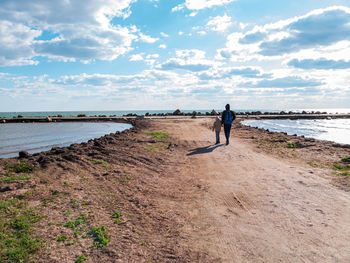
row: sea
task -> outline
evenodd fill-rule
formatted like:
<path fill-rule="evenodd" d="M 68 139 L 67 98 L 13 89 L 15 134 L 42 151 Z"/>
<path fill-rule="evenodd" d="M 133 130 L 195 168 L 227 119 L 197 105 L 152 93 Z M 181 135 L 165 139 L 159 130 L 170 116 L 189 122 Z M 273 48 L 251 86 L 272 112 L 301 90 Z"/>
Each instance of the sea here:
<path fill-rule="evenodd" d="M 302 119 L 298 120 L 290 120 L 287 119 L 283 120 L 248 120 L 243 122 L 243 124 L 248 126 L 262 128 L 267 129 L 274 132 L 285 132 L 290 135 L 296 134 L 300 136 L 302 135 L 306 137 L 322 140 L 332 141 L 337 143 L 350 144 L 350 119 L 328 119 L 306 120 Z"/>
<path fill-rule="evenodd" d="M 86 142 L 91 139 L 98 138 L 104 135 L 131 128 L 131 124 L 108 122 L 58 122 L 56 123 L 14 123 L 0 124 L 0 158 L 6 158 L 18 156 L 18 151 L 26 151 L 30 153 L 35 153 L 49 150 L 53 147 L 61 147 L 68 146 L 73 143 L 77 143 Z"/>
<path fill-rule="evenodd" d="M 12 123 L 0 124 L 0 158 L 7 158 L 17 156 L 19 151 L 26 151 L 33 153 L 49 150 L 53 147 L 62 147 L 67 146 L 73 143 L 79 143 L 103 136 L 103 135 L 129 129 L 132 125 L 109 122 L 104 123 L 86 122 L 59 122 L 55 123 Z M 350 119 L 333 119 L 331 120 L 249 120 L 244 122 L 245 125 L 268 129 L 271 131 L 286 132 L 290 134 L 304 135 L 306 137 L 311 137 L 317 139 L 333 141 L 339 143 L 343 143 L 350 144 Z M 136 111 L 60 111 L 30 112 L 0 112 L 0 117 L 11 118 L 20 115 L 24 117 L 44 117 L 61 115 L 65 117 L 73 117 L 83 113 L 87 116 L 122 116 L 130 113 L 140 115 L 148 114 L 171 113 L 176 110 L 138 110 Z M 315 112 L 326 112 L 332 114 L 337 114 L 350 113 L 350 108 L 344 109 L 298 109 L 266 110 L 256 109 L 252 110 L 236 109 L 235 112 L 254 112 L 258 111 L 263 112 L 278 113 L 282 111 L 287 112 L 291 111 L 296 112 L 300 112 L 305 111 L 310 113 Z M 204 113 L 213 111 L 211 108 L 206 110 L 181 110 L 182 112 L 191 113 L 194 111 Z M 218 112 L 222 111 L 219 108 Z"/>

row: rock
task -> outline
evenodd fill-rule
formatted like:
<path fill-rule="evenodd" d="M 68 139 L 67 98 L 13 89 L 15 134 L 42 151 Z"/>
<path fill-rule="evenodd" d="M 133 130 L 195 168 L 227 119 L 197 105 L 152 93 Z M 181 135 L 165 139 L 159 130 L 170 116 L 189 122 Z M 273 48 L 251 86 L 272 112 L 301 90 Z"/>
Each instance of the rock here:
<path fill-rule="evenodd" d="M 86 115 L 84 114 L 78 114 L 77 117 L 86 117 Z"/>
<path fill-rule="evenodd" d="M 173 113 L 173 115 L 182 115 L 183 113 L 178 109 L 176 109 Z"/>
<path fill-rule="evenodd" d="M 47 117 L 46 120 L 48 122 L 52 122 L 52 118 L 51 117 Z"/>
<path fill-rule="evenodd" d="M 6 123 L 6 120 L 1 120 L 1 123 Z"/>
<path fill-rule="evenodd" d="M 19 158 L 26 158 L 30 157 L 30 154 L 28 152 L 24 151 L 20 151 L 19 154 Z"/>
<path fill-rule="evenodd" d="M 211 115 L 218 115 L 219 114 L 214 108 L 211 112 Z"/>
<path fill-rule="evenodd" d="M 334 147 L 339 148 L 343 148 L 350 149 L 350 145 L 349 144 L 345 144 L 335 143 L 331 145 Z"/>
<path fill-rule="evenodd" d="M 23 116 L 22 115 L 18 115 L 17 118 L 23 118 Z"/>
<path fill-rule="evenodd" d="M 12 191 L 10 190 L 12 190 L 9 186 L 5 186 L 7 187 L 0 188 L 0 192 Z"/>

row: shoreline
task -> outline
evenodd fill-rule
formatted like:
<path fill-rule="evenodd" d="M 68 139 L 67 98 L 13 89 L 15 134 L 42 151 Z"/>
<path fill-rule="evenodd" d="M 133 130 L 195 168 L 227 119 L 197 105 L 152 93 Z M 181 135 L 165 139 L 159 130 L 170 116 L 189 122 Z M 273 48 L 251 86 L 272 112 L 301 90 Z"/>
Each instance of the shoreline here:
<path fill-rule="evenodd" d="M 44 117 L 20 117 L 4 118 L 0 117 L 0 124 L 12 123 L 41 122 L 77 122 L 84 121 L 86 122 L 109 121 L 125 123 L 131 123 L 139 119 L 179 119 L 202 118 L 215 118 L 216 114 L 207 115 L 203 114 L 191 114 L 183 115 L 165 114 L 160 115 L 148 116 L 143 115 L 127 116 L 118 117 L 114 116 L 107 117 L 95 116 L 67 117 L 58 117 L 54 116 Z M 292 119 L 290 120 L 305 119 L 350 119 L 350 114 L 313 114 L 308 114 L 237 114 L 237 119 L 241 119 L 245 120 L 250 119 Z"/>
<path fill-rule="evenodd" d="M 0 185 L 1 201 L 17 198 L 45 216 L 35 227 L 35 237 L 46 241 L 46 247 L 41 248 L 34 256 L 40 262 L 73 262 L 81 253 L 94 263 L 98 260 L 106 262 L 125 261 L 193 262 L 200 257 L 200 262 L 210 262 L 218 258 L 214 249 L 208 249 L 217 243 L 212 241 L 210 235 L 203 238 L 210 240 L 201 247 L 195 246 L 196 235 L 197 219 L 192 219 L 192 213 L 201 207 L 202 197 L 207 195 L 211 188 L 206 180 L 215 180 L 205 173 L 214 172 L 203 167 L 203 175 L 194 172 L 207 162 L 200 161 L 202 158 L 231 149 L 223 146 L 208 152 L 206 146 L 214 143 L 214 136 L 210 130 L 213 118 L 165 118 L 137 119 L 133 118 L 134 127 L 125 131 L 107 135 L 79 144 L 73 144 L 67 147 L 53 149 L 21 158 L 0 159 L 0 167 L 1 181 Z M 313 178 L 325 180 L 345 193 L 350 190 L 350 176 L 342 176 L 334 174 L 333 165 L 349 154 L 349 150 L 326 142 L 244 126 L 237 120 L 232 130 L 232 149 L 228 153 L 233 154 L 231 158 L 237 158 L 235 168 L 239 163 L 241 152 L 236 157 L 236 143 L 264 158 L 272 158 L 307 171 Z M 110 242 L 104 250 L 92 247 L 94 241 L 87 233 L 94 227 L 105 226 Z M 11 172 L 11 177 L 7 172 L 5 163 L 15 165 L 18 160 L 33 165 L 34 171 L 28 174 Z M 84 219 L 82 234 L 74 234 L 77 229 L 64 226 L 82 216 Z M 248 209 L 251 205 L 239 196 L 243 207 Z M 257 160 L 263 170 L 257 172 L 268 169 L 262 160 Z M 205 213 L 199 220 L 213 216 Z M 67 237 L 66 241 L 57 241 L 58 237 Z M 194 135 L 192 130 L 199 130 L 198 138 Z M 158 133 L 172 136 L 155 137 Z M 227 172 L 219 170 L 219 178 Z M 288 142 L 297 147 L 287 148 Z M 236 208 L 227 208 L 237 213 Z M 242 172 L 248 173 L 244 165 Z"/>

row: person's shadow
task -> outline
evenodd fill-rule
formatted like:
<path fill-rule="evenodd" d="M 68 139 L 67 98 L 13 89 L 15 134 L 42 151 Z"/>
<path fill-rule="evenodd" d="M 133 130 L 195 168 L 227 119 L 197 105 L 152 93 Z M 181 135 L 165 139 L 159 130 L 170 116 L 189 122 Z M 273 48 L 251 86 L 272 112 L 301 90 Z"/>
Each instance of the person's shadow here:
<path fill-rule="evenodd" d="M 225 144 L 219 144 L 215 145 L 209 145 L 204 147 L 194 148 L 196 149 L 191 149 L 189 153 L 186 155 L 189 156 L 197 154 L 203 154 L 212 152 L 213 150 L 224 145 Z"/>

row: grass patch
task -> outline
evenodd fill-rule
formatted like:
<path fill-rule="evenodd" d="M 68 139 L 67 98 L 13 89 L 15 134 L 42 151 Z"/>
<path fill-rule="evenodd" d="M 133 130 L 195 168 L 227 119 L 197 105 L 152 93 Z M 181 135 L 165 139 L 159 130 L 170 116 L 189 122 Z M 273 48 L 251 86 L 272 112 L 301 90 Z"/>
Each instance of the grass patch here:
<path fill-rule="evenodd" d="M 340 160 L 344 163 L 350 163 L 350 156 L 347 156 L 343 158 Z"/>
<path fill-rule="evenodd" d="M 85 224 L 87 222 L 87 218 L 83 215 L 78 216 L 75 220 L 72 220 L 68 222 L 65 224 L 64 225 L 65 227 L 74 229 L 78 227 L 76 226 L 82 225 L 80 224 Z"/>
<path fill-rule="evenodd" d="M 22 161 L 18 160 L 17 163 L 13 164 L 5 163 L 5 168 L 8 172 L 21 173 L 32 173 L 34 170 L 34 166 L 30 164 L 29 165 L 26 161 Z"/>
<path fill-rule="evenodd" d="M 23 181 L 28 180 L 32 177 L 28 176 L 18 176 L 10 175 L 4 178 L 5 179 L 0 179 L 0 183 L 8 183 L 14 181 Z"/>
<path fill-rule="evenodd" d="M 75 261 L 75 263 L 81 263 L 87 260 L 87 258 L 83 255 L 79 256 Z"/>
<path fill-rule="evenodd" d="M 333 168 L 335 171 L 336 175 L 343 176 L 349 176 L 350 174 L 350 157 L 345 157 L 341 159 L 341 162 L 333 164 Z"/>
<path fill-rule="evenodd" d="M 31 208 L 28 208 L 26 203 L 17 199 L 12 199 L 12 200 L 0 202 L 0 262 L 28 262 L 33 254 L 43 246 L 43 241 L 31 236 L 34 224 L 39 221 L 42 217 Z"/>
<path fill-rule="evenodd" d="M 287 138 L 283 137 L 278 137 L 274 138 L 271 138 L 270 141 L 273 142 L 286 142 L 289 140 Z"/>
<path fill-rule="evenodd" d="M 151 144 L 146 146 L 145 149 L 150 152 L 158 151 L 159 150 L 163 150 L 165 149 L 170 145 L 162 143 L 160 144 Z"/>
<path fill-rule="evenodd" d="M 288 143 L 286 145 L 287 148 L 297 148 L 297 147 L 296 143 L 292 142 Z"/>
<path fill-rule="evenodd" d="M 145 133 L 150 136 L 151 136 L 157 140 L 158 141 L 163 141 L 167 139 L 170 139 L 171 137 L 171 135 L 167 133 L 157 132 L 147 132 L 149 133 Z"/>
<path fill-rule="evenodd" d="M 110 240 L 109 236 L 106 231 L 107 231 L 107 228 L 105 226 L 102 226 L 94 228 L 88 232 L 88 235 L 92 236 L 94 239 L 94 245 L 92 246 L 99 248 L 105 248 L 109 242 Z"/>
<path fill-rule="evenodd" d="M 121 219 L 121 217 L 124 215 L 120 212 L 114 212 L 112 216 L 113 220 L 114 218 L 114 223 L 117 223 L 118 224 L 122 222 Z"/>
<path fill-rule="evenodd" d="M 92 164 L 97 165 L 102 165 L 105 169 L 109 169 L 109 164 L 102 160 L 92 160 L 92 162 L 91 160 Z"/>
<path fill-rule="evenodd" d="M 63 235 L 61 236 L 59 236 L 55 239 L 59 242 L 63 242 L 67 240 L 69 238 L 67 236 Z"/>

